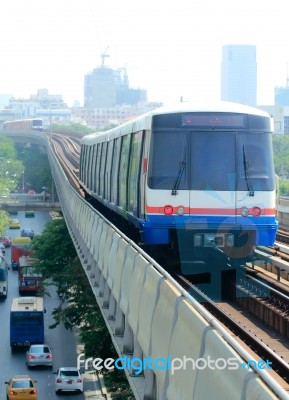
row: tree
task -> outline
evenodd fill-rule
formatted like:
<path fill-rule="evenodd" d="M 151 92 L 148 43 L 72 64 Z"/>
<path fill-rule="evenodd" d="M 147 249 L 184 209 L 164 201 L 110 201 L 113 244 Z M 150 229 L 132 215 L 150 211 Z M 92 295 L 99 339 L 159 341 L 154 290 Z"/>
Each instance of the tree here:
<path fill-rule="evenodd" d="M 289 181 L 287 180 L 280 180 L 279 183 L 279 195 L 282 196 L 289 196 Z"/>
<path fill-rule="evenodd" d="M 274 163 L 275 171 L 278 176 L 289 176 L 289 135 L 273 135 L 273 145 Z"/>
<path fill-rule="evenodd" d="M 72 241 L 69 235 L 64 219 L 58 219 L 47 223 L 41 235 L 35 237 L 33 241 L 33 250 L 35 257 L 38 261 L 34 265 L 42 274 L 44 279 L 50 280 L 51 279 L 56 285 L 64 288 L 66 286 L 67 276 L 69 273 L 70 264 L 75 258 L 77 254 Z"/>
<path fill-rule="evenodd" d="M 53 132 L 62 132 L 60 133 L 69 132 L 73 132 L 78 133 L 81 135 L 80 136 L 88 134 L 95 132 L 95 129 L 90 128 L 84 125 L 77 123 L 71 123 L 69 124 L 62 125 L 60 124 L 53 124 L 52 128 Z"/>
<path fill-rule="evenodd" d="M 52 329 L 62 322 L 67 329 L 72 329 L 74 325 L 81 327 L 81 336 L 85 342 L 86 351 L 93 357 L 97 351 L 104 358 L 110 357 L 116 354 L 110 337 L 88 280 L 78 258 L 72 241 L 69 235 L 64 219 L 58 219 L 47 224 L 42 234 L 34 238 L 33 243 L 33 254 L 37 261 L 32 264 L 35 270 L 41 273 L 47 285 L 56 284 L 58 293 L 63 300 L 53 313 L 55 323 L 51 325 Z M 92 339 L 93 334 L 97 336 L 97 340 Z"/>
<path fill-rule="evenodd" d="M 0 140 L 0 195 L 7 195 L 10 190 L 14 190 L 16 188 L 18 180 L 22 176 L 23 170 L 23 166 L 22 162 L 16 159 L 16 152 L 13 141 L 11 139 L 2 137 Z"/>
<path fill-rule="evenodd" d="M 16 188 L 19 177 L 21 177 L 23 169 L 23 163 L 15 159 L 16 155 L 16 150 L 15 150 L 13 141 L 9 138 L 1 137 L 0 140 L 0 195 L 8 195 L 10 191 Z M 6 230 L 9 222 L 9 218 L 8 214 L 4 211 L 0 209 L 0 234 L 2 237 Z"/>
<path fill-rule="evenodd" d="M 24 146 L 19 144 L 17 146 L 17 157 L 23 162 L 25 173 L 25 182 L 26 186 L 30 187 L 40 193 L 42 187 L 52 188 L 52 176 L 47 154 L 46 148 L 42 146 L 33 144 Z"/>
<path fill-rule="evenodd" d="M 62 322 L 67 329 L 72 329 L 73 325 L 80 327 L 80 338 L 84 346 L 84 352 L 86 357 L 99 358 L 105 359 L 110 358 L 117 359 L 118 355 L 112 343 L 111 338 L 95 298 L 88 280 L 78 258 L 72 241 L 69 235 L 64 219 L 58 219 L 47 224 L 43 232 L 40 236 L 36 236 L 33 241 L 33 248 L 34 256 L 37 260 L 33 265 L 37 272 L 41 272 L 47 284 L 55 284 L 62 300 L 59 306 L 53 310 L 54 323 L 49 328 L 53 328 Z M 111 371 L 104 370 L 101 372 L 107 376 L 106 383 L 111 391 L 115 393 L 116 397 L 111 397 L 117 399 L 126 398 L 127 400 L 135 398 L 134 397 L 122 370 L 115 369 Z"/>
<path fill-rule="evenodd" d="M 8 214 L 5 211 L 1 210 L 0 211 L 0 237 L 4 237 L 3 236 L 7 228 L 7 226 L 9 222 L 9 218 Z"/>

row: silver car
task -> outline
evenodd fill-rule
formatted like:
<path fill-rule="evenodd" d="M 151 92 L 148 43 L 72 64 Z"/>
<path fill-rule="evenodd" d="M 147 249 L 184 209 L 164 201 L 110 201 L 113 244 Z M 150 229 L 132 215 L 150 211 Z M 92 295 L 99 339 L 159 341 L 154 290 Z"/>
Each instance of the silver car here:
<path fill-rule="evenodd" d="M 44 344 L 34 344 L 36 345 L 31 345 L 26 353 L 26 364 L 28 368 L 36 366 L 43 366 L 52 367 L 53 365 L 53 358 L 52 353 L 48 345 Z"/>
<path fill-rule="evenodd" d="M 55 372 L 53 373 L 56 375 L 55 382 L 55 391 L 56 393 L 60 393 L 62 391 L 68 391 L 83 392 L 83 380 L 78 369 L 74 367 L 61 367 Z"/>

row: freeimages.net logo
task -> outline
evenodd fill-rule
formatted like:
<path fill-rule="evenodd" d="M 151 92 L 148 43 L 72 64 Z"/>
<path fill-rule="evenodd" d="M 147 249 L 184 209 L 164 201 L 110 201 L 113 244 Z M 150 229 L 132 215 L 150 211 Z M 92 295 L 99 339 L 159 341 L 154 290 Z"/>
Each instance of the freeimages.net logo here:
<path fill-rule="evenodd" d="M 108 370 L 116 369 L 123 370 L 125 369 L 133 371 L 135 375 L 140 375 L 145 369 L 156 370 L 168 370 L 174 376 L 175 371 L 191 369 L 192 370 L 205 370 L 203 369 L 218 370 L 236 370 L 240 368 L 252 369 L 256 370 L 261 369 L 272 369 L 270 361 L 258 360 L 260 361 L 251 360 L 242 363 L 236 358 L 232 357 L 227 359 L 223 358 L 213 359 L 209 356 L 207 357 L 194 359 L 189 357 L 184 356 L 181 358 L 172 358 L 169 356 L 165 358 L 161 357 L 154 359 L 149 357 L 139 358 L 131 358 L 127 356 L 121 357 L 116 359 L 108 358 L 104 360 L 101 358 L 92 358 L 92 357 L 85 359 L 84 353 L 80 353 L 77 358 L 77 368 L 79 369 L 83 368 L 88 371 L 91 367 L 97 371 L 100 371 L 104 368 Z"/>

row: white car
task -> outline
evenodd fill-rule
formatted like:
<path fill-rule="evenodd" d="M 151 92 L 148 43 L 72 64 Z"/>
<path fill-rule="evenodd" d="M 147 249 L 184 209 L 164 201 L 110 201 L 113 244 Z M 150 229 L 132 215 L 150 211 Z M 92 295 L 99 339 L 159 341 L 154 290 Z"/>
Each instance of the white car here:
<path fill-rule="evenodd" d="M 70 391 L 83 392 L 83 380 L 81 377 L 79 370 L 75 367 L 61 367 L 55 372 L 53 373 L 56 375 L 55 382 L 55 390 L 56 394 L 61 392 L 62 391 Z"/>
<path fill-rule="evenodd" d="M 52 367 L 53 363 L 53 356 L 51 351 L 48 345 L 44 344 L 34 344 L 36 345 L 31 345 L 26 353 L 26 364 L 29 368 L 35 366 L 43 366 Z"/>

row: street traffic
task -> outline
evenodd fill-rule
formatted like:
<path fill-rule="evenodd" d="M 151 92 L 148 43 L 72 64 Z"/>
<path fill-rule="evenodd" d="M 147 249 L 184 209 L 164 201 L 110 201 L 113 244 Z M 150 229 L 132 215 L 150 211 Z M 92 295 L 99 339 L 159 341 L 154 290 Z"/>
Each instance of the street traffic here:
<path fill-rule="evenodd" d="M 76 367 L 77 351 L 80 353 L 81 349 L 77 342 L 77 335 L 73 332 L 68 331 L 61 325 L 53 329 L 48 328 L 54 321 L 52 315 L 52 311 L 58 305 L 60 300 L 55 289 L 51 287 L 50 292 L 50 296 L 44 296 L 44 302 L 46 310 L 44 323 L 45 329 L 44 340 L 51 350 L 53 357 L 53 367 L 40 366 L 29 368 L 26 364 L 26 349 L 12 351 L 10 345 L 10 310 L 13 297 L 19 297 L 18 286 L 18 271 L 11 269 L 11 248 L 7 247 L 4 257 L 10 267 L 8 271 L 8 294 L 6 299 L 1 300 L 0 305 L 0 322 L 1 330 L 0 343 L 1 353 L 0 362 L 1 380 L 0 399 L 6 399 L 6 382 L 16 375 L 30 375 L 36 382 L 38 400 L 52 400 L 60 398 L 55 392 L 55 383 L 56 375 L 52 373 L 61 367 Z M 20 229 L 32 229 L 36 235 L 41 233 L 46 223 L 51 220 L 49 213 L 40 211 L 35 212 L 35 218 L 26 219 L 24 211 L 19 211 L 17 217 L 20 223 Z M 96 391 L 91 390 L 99 387 L 93 375 L 86 373 L 86 376 L 81 375 L 84 383 L 84 393 L 65 393 L 66 400 L 75 399 L 82 400 L 86 398 L 94 399 L 99 398 Z M 13 239 L 20 235 L 20 230 L 7 227 L 5 234 Z"/>

